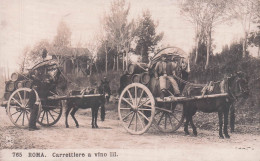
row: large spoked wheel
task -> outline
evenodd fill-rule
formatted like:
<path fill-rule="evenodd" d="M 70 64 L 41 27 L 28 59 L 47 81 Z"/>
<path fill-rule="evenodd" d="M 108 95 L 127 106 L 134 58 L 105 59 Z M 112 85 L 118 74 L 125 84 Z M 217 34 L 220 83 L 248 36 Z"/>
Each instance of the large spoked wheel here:
<path fill-rule="evenodd" d="M 37 121 L 40 125 L 45 126 L 51 126 L 57 123 L 59 120 L 61 118 L 63 109 L 62 108 L 62 101 L 60 100 L 52 100 L 45 99 L 41 100 L 42 108 L 40 112 L 40 115 Z M 55 94 L 51 92 L 50 96 Z"/>
<path fill-rule="evenodd" d="M 30 115 L 30 107 L 28 106 L 29 96 L 29 92 L 32 90 L 29 88 L 19 88 L 12 93 L 8 101 L 7 106 L 7 113 L 12 123 L 16 126 L 22 128 L 28 128 Z M 39 99 L 37 92 L 36 91 L 37 99 Z M 41 109 L 41 103 L 39 106 L 39 109 Z M 38 116 L 39 118 L 39 113 Z"/>
<path fill-rule="evenodd" d="M 152 124 L 155 113 L 155 102 L 154 98 L 152 94 L 148 88 L 142 84 L 138 83 L 133 83 L 125 87 L 120 96 L 118 106 L 118 112 L 120 120 L 123 126 L 129 133 L 134 134 L 142 134 L 146 132 Z"/>
<path fill-rule="evenodd" d="M 154 121 L 155 124 L 160 131 L 167 133 L 174 132 L 179 129 L 183 122 L 184 121 L 183 108 L 182 104 L 173 105 L 175 104 L 173 103 L 168 103 L 162 108 L 164 109 L 156 109 Z"/>

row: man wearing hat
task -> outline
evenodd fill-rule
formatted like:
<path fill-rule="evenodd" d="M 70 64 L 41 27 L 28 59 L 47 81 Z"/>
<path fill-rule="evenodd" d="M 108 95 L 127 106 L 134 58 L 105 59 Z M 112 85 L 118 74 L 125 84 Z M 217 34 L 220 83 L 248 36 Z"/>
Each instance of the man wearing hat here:
<path fill-rule="evenodd" d="M 166 83 L 167 79 L 171 82 L 174 92 L 175 96 L 179 96 L 180 95 L 180 91 L 177 83 L 173 77 L 170 76 L 176 73 L 175 72 L 175 71 L 177 64 L 176 64 L 172 62 L 167 63 L 166 58 L 167 54 L 162 54 L 161 59 L 156 65 L 155 68 L 155 77 L 158 78 L 159 78 L 160 90 L 161 90 L 160 97 L 162 99 L 163 99 L 167 91 Z"/>
<path fill-rule="evenodd" d="M 36 92 L 37 86 L 37 81 L 34 80 L 32 84 L 32 88 L 30 92 L 29 93 L 29 98 L 28 105 L 30 109 L 30 113 L 29 126 L 29 131 L 39 130 L 40 129 L 36 127 L 36 123 L 38 114 L 39 106 L 39 100 L 37 100 L 37 96 Z"/>

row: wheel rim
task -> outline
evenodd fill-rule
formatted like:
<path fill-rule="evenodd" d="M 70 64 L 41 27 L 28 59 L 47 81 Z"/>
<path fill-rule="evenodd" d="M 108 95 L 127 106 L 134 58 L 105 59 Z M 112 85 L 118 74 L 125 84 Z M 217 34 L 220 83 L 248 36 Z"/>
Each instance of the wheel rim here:
<path fill-rule="evenodd" d="M 12 123 L 16 126 L 22 128 L 27 128 L 29 123 L 30 113 L 30 108 L 28 104 L 29 98 L 29 92 L 32 90 L 29 88 L 22 88 L 18 89 L 12 93 L 8 101 L 7 108 L 7 113 Z M 38 94 L 37 92 L 36 95 L 37 99 L 39 99 Z M 41 108 L 41 104 L 40 103 L 39 108 Z"/>
<path fill-rule="evenodd" d="M 60 100 L 42 100 L 41 102 L 42 106 L 39 117 L 37 121 L 40 125 L 45 126 L 51 126 L 57 123 L 61 117 L 62 113 L 62 106 L 63 108 L 62 101 Z"/>
<path fill-rule="evenodd" d="M 155 114 L 154 121 L 155 124 L 160 131 L 168 133 L 170 132 L 174 132 L 179 129 L 179 128 L 182 124 L 184 119 L 183 111 L 183 107 L 181 104 L 177 104 L 175 107 L 171 106 L 165 109 L 170 110 L 174 112 L 171 113 L 157 109 Z"/>
<path fill-rule="evenodd" d="M 134 134 L 142 134 L 148 130 L 151 125 L 152 124 L 155 112 L 155 103 L 153 95 L 147 87 L 139 83 L 133 83 L 125 87 L 125 88 L 122 92 L 119 99 L 118 108 L 119 117 L 121 122 L 123 126 L 129 133 Z"/>

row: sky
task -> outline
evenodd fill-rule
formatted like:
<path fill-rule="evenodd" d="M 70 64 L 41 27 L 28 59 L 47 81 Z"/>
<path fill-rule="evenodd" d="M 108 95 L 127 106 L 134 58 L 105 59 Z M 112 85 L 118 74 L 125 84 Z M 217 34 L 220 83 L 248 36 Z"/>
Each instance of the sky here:
<path fill-rule="evenodd" d="M 100 25 L 101 19 L 105 12 L 109 12 L 110 0 L 0 0 L 0 66 L 9 66 L 10 70 L 13 71 L 18 70 L 17 62 L 19 62 L 23 49 L 27 46 L 31 47 L 36 43 L 43 39 L 47 39 L 51 43 L 56 34 L 58 25 L 61 20 L 65 21 L 71 30 L 72 34 L 72 46 L 75 46 L 79 42 L 84 45 L 85 44 L 94 37 L 95 33 L 97 33 Z M 131 7 L 129 19 L 136 18 L 142 14 L 142 11 L 149 9 L 154 20 L 159 22 L 157 32 L 164 32 L 164 38 L 161 44 L 175 46 L 180 48 L 189 53 L 194 45 L 194 31 L 193 27 L 179 12 L 177 0 L 130 0 Z M 213 36 L 216 47 L 215 52 L 219 52 L 224 44 L 229 44 L 234 40 L 239 39 L 242 35 L 242 30 L 241 25 L 234 23 L 231 25 L 221 25 L 216 27 Z"/>

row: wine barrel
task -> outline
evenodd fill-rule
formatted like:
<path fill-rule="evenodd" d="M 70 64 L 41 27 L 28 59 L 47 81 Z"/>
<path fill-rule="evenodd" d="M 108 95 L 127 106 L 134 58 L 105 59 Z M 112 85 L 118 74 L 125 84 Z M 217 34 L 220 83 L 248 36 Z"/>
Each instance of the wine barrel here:
<path fill-rule="evenodd" d="M 132 76 L 132 82 L 135 83 L 139 83 L 140 81 L 141 74 L 135 74 L 133 75 Z"/>
<path fill-rule="evenodd" d="M 139 74 L 145 72 L 146 66 L 146 64 L 145 63 L 142 63 L 138 64 L 129 64 L 128 68 L 127 69 L 128 74 Z"/>
<path fill-rule="evenodd" d="M 18 73 L 14 72 L 16 73 L 12 73 L 11 76 L 11 80 L 15 82 L 15 81 L 19 80 L 22 76 Z"/>
<path fill-rule="evenodd" d="M 23 86 L 27 88 L 31 88 L 32 82 L 33 81 L 27 80 L 25 82 L 24 80 Z"/>
<path fill-rule="evenodd" d="M 13 81 L 9 81 L 7 82 L 6 83 L 6 91 L 11 92 L 15 90 L 15 83 Z"/>
<path fill-rule="evenodd" d="M 16 89 L 21 88 L 23 88 L 24 84 L 23 86 L 24 82 L 25 81 L 19 81 L 15 82 L 15 87 Z"/>
<path fill-rule="evenodd" d="M 4 95 L 4 99 L 7 100 L 8 100 L 12 93 L 10 92 L 5 92 Z"/>
<path fill-rule="evenodd" d="M 148 72 L 144 72 L 143 74 L 142 72 L 141 79 L 141 83 L 145 85 L 149 83 L 150 79 L 150 76 Z"/>

